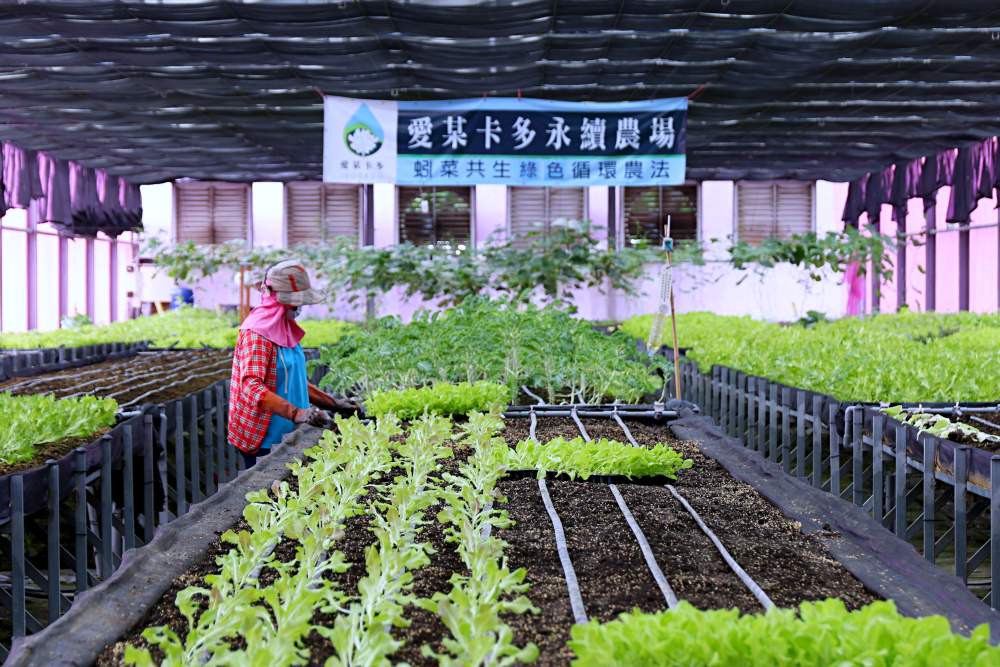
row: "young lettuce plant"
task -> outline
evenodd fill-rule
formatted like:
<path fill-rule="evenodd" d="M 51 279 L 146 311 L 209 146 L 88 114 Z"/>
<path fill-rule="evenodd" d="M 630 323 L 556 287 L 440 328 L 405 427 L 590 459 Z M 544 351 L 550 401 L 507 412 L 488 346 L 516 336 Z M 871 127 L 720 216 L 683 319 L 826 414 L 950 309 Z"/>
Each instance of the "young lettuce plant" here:
<path fill-rule="evenodd" d="M 637 664 L 652 667 L 684 667 L 692 665 L 728 665 L 746 667 L 796 667 L 804 665 L 879 665 L 883 666 L 952 665 L 1000 665 L 1000 649 L 990 645 L 989 626 L 980 625 L 969 638 L 952 632 L 947 619 L 941 616 L 911 618 L 900 615 L 891 601 L 877 601 L 859 610 L 848 611 L 841 599 L 802 603 L 798 609 L 774 608 L 763 614 L 741 615 L 737 609 L 702 611 L 683 601 L 673 610 L 652 614 L 631 611 L 608 623 L 591 622 L 573 627 L 570 647 L 576 655 L 573 665 L 580 667 L 630 667 Z"/>
<path fill-rule="evenodd" d="M 375 391 L 365 401 L 366 414 L 378 418 L 391 414 L 401 419 L 412 419 L 425 413 L 439 415 L 464 415 L 473 411 L 487 412 L 501 409 L 508 404 L 509 392 L 505 386 L 491 382 L 457 383 L 437 382 L 431 386 L 390 391 Z"/>
<path fill-rule="evenodd" d="M 250 493 L 244 516 L 250 530 L 227 532 L 223 538 L 235 546 L 219 559 L 220 573 L 206 576 L 205 586 L 192 586 L 179 592 L 175 605 L 187 622 L 187 635 L 182 638 L 167 626 L 148 628 L 142 636 L 165 653 L 164 666 L 198 665 L 261 664 L 262 656 L 269 659 L 268 665 L 301 664 L 304 660 L 299 642 L 311 629 L 312 609 L 337 606 L 344 598 L 322 574 L 346 570 L 343 554 L 333 549 L 347 518 L 363 510 L 361 498 L 368 484 L 391 466 L 390 440 L 399 430 L 394 419 L 378 425 L 338 418 L 339 435 L 327 431 L 319 445 L 306 451 L 310 465 L 294 464 L 291 471 L 298 479 L 298 493 L 285 482 L 276 482 L 270 490 Z M 282 535 L 299 541 L 301 546 L 292 562 L 280 563 L 271 554 Z M 129 645 L 125 653 L 126 663 L 145 666 L 155 664 L 149 651 Z M 262 567 L 274 569 L 279 577 L 268 587 L 257 586 Z M 244 651 L 233 650 L 230 639 L 243 636 L 247 647 Z"/>
<path fill-rule="evenodd" d="M 492 529 L 509 527 L 511 523 L 506 511 L 496 510 L 492 504 L 499 499 L 496 489 L 497 482 L 506 471 L 505 462 L 506 443 L 494 437 L 504 425 L 496 416 L 472 413 L 465 427 L 464 443 L 473 450 L 472 456 L 460 466 L 460 475 L 443 474 L 448 485 L 443 492 L 445 506 L 437 518 L 446 525 L 447 541 L 454 543 L 466 570 L 451 577 L 451 591 L 434 593 L 433 598 L 419 601 L 422 607 L 437 614 L 451 635 L 441 640 L 445 651 L 440 653 L 425 645 L 422 654 L 435 659 L 441 667 L 448 667 L 522 664 L 535 661 L 539 652 L 532 643 L 520 648 L 514 643 L 512 629 L 502 620 L 507 614 L 538 613 L 524 594 L 528 588 L 525 568 L 510 571 L 503 558 L 504 542 L 493 534 Z"/>
<path fill-rule="evenodd" d="M 651 448 L 634 447 L 620 442 L 603 439 L 586 441 L 579 437 L 569 440 L 558 437 L 543 444 L 532 440 L 519 442 L 514 450 L 508 449 L 507 466 L 513 470 L 536 470 L 540 479 L 548 472 L 565 474 L 574 479 L 578 477 L 585 480 L 594 475 L 617 475 L 629 478 L 660 477 L 675 479 L 678 472 L 692 467 L 693 463 L 667 445 L 660 443 Z"/>
<path fill-rule="evenodd" d="M 57 442 L 71 438 L 94 436 L 115 423 L 118 406 L 114 399 L 86 396 L 58 399 L 49 394 L 16 396 L 6 393 L 0 393 L 0 462 L 8 464 L 23 463 L 35 458 L 35 447 L 40 444 Z"/>

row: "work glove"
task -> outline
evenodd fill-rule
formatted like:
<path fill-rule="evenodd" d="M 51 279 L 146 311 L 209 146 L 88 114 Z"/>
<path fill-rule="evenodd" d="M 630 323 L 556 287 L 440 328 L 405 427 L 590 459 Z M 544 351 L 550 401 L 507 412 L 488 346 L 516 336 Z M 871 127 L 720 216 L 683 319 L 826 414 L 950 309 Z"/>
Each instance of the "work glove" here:
<path fill-rule="evenodd" d="M 314 407 L 302 408 L 296 410 L 293 420 L 295 424 L 300 424 L 307 423 L 314 426 L 323 426 L 329 423 L 329 418 L 321 409 Z"/>

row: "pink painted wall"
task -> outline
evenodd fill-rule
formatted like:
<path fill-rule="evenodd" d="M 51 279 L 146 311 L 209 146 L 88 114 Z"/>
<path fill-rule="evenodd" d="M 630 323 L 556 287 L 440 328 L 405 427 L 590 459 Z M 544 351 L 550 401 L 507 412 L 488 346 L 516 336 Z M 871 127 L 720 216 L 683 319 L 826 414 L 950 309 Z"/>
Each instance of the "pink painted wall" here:
<path fill-rule="evenodd" d="M 983 225 L 988 227 L 970 229 L 970 310 L 976 312 L 992 312 L 998 310 L 998 260 L 1000 256 L 1000 231 L 996 226 L 998 218 L 996 197 L 980 200 L 970 217 L 970 226 Z M 956 225 L 945 222 L 951 189 L 944 186 L 937 194 L 935 210 L 936 227 L 940 230 L 948 230 L 937 234 L 936 310 L 940 312 L 957 312 L 959 308 L 959 235 Z M 907 237 L 906 299 L 910 310 L 923 311 L 927 309 L 926 267 L 927 259 L 926 236 Z M 926 221 L 922 200 L 912 199 L 908 204 L 906 232 L 912 233 L 924 230 Z M 896 309 L 898 272 L 894 270 L 893 279 L 882 282 L 881 312 L 891 312 Z M 896 233 L 896 223 L 891 220 L 891 207 L 883 206 L 881 214 L 881 229 L 883 234 L 891 236 Z M 861 225 L 867 224 L 862 215 Z M 896 256 L 893 250 L 892 258 L 895 263 Z"/>

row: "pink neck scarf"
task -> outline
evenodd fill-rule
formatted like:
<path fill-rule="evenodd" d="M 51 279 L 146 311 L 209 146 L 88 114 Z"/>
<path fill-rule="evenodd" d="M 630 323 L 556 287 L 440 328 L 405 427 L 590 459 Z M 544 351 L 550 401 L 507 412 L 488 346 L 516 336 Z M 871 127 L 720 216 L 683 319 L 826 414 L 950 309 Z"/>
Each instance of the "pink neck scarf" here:
<path fill-rule="evenodd" d="M 294 320 L 288 318 L 285 313 L 293 307 L 280 303 L 273 294 L 263 294 L 261 305 L 252 310 L 239 328 L 254 331 L 278 346 L 289 348 L 295 347 L 306 333 Z"/>

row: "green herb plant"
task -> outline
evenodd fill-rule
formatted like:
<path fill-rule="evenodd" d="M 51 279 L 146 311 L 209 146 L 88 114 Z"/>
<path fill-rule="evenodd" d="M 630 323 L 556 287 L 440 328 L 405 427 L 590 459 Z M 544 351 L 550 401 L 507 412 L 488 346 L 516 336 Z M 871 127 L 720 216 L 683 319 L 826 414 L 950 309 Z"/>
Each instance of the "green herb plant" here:
<path fill-rule="evenodd" d="M 603 439 L 587 441 L 579 437 L 567 440 L 559 436 L 543 444 L 533 440 L 525 440 L 518 443 L 515 449 L 508 450 L 507 465 L 511 470 L 537 470 L 539 479 L 549 472 L 554 472 L 585 480 L 594 475 L 617 475 L 629 478 L 660 477 L 675 479 L 678 471 L 692 467 L 693 463 L 665 444 L 660 443 L 651 448 L 635 447 L 620 442 Z"/>
<path fill-rule="evenodd" d="M 348 332 L 340 341 L 321 350 L 321 362 L 331 370 L 320 383 L 326 388 L 340 394 L 370 396 L 379 391 L 419 387 L 437 382 L 461 383 L 492 382 L 507 387 L 507 403 L 519 402 L 524 385 L 550 403 L 571 402 L 598 403 L 607 401 L 636 402 L 645 395 L 662 389 L 663 381 L 629 336 L 619 333 L 608 335 L 595 331 L 589 324 L 553 307 L 522 306 L 473 298 L 454 308 L 438 313 L 419 312 L 408 325 L 395 318 L 382 318 L 366 329 Z M 652 361 L 665 375 L 670 367 L 662 357 Z"/>
<path fill-rule="evenodd" d="M 499 384 L 481 381 L 473 383 L 464 382 L 460 383 L 437 382 L 430 386 L 388 391 L 374 391 L 365 401 L 366 414 L 378 418 L 391 413 L 401 419 L 412 419 L 425 413 L 448 416 L 453 415 L 464 415 L 473 411 L 488 412 L 501 409 L 507 405 L 509 393 L 507 387 Z"/>
<path fill-rule="evenodd" d="M 172 667 L 195 664 L 216 665 L 249 664 L 288 665 L 305 663 L 301 640 L 314 629 L 311 621 L 315 608 L 341 608 L 347 598 L 325 574 L 345 571 L 348 566 L 342 553 L 335 549 L 347 519 L 366 510 L 362 496 L 372 482 L 388 471 L 392 461 L 390 439 L 399 433 L 398 421 L 390 420 L 365 425 L 357 419 L 337 420 L 339 433 L 326 432 L 318 445 L 305 451 L 309 464 L 290 463 L 292 473 L 298 480 L 297 491 L 286 482 L 275 482 L 271 489 L 250 493 L 243 514 L 250 530 L 228 531 L 222 538 L 234 547 L 218 559 L 219 574 L 206 577 L 206 586 L 191 586 L 179 592 L 175 604 L 189 626 L 183 639 L 168 626 L 150 627 L 143 632 L 144 639 L 164 652 L 165 658 L 160 664 Z M 272 553 L 282 536 L 297 540 L 302 544 L 291 561 L 281 563 Z M 156 664 L 148 650 L 129 645 L 124 655 L 127 664 L 147 666 Z M 259 574 L 264 565 L 278 572 L 277 579 L 269 586 L 259 585 Z M 241 650 L 233 649 L 231 639 L 242 636 L 246 647 Z"/>
<path fill-rule="evenodd" d="M 115 423 L 118 404 L 114 399 L 86 396 L 58 399 L 50 394 L 13 396 L 9 393 L 0 393 L 0 462 L 7 464 L 25 463 L 36 457 L 36 446 L 74 438 L 94 436 Z"/>
<path fill-rule="evenodd" d="M 802 603 L 798 609 L 775 608 L 763 614 L 741 615 L 737 609 L 702 611 L 683 601 L 673 610 L 652 614 L 635 611 L 623 614 L 617 620 L 603 624 L 596 621 L 574 626 L 569 646 L 575 655 L 574 667 L 683 667 L 706 665 L 721 667 L 798 667 L 818 665 L 877 665 L 881 667 L 930 667 L 938 665 L 981 667 L 1000 665 L 1000 649 L 991 646 L 988 625 L 980 625 L 969 638 L 952 632 L 947 619 L 941 616 L 913 618 L 900 615 L 891 601 L 877 601 L 857 611 L 848 611 L 841 599 Z"/>

